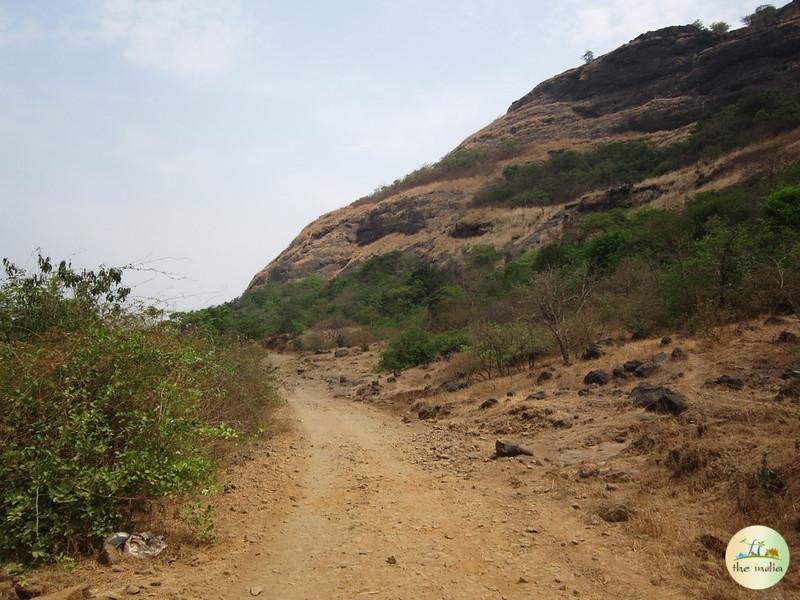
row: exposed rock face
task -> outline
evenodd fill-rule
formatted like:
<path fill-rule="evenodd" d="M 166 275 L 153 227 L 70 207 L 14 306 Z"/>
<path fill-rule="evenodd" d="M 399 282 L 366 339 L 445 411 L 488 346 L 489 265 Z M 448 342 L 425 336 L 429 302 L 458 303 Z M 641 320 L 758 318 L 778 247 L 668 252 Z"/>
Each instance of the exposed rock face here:
<path fill-rule="evenodd" d="M 780 20 L 772 26 L 744 28 L 721 35 L 687 26 L 671 27 L 643 34 L 612 52 L 543 82 L 513 104 L 505 115 L 465 140 L 459 148 L 477 148 L 491 153 L 513 138 L 518 149 L 513 162 L 546 159 L 548 152 L 572 148 L 579 149 L 618 139 L 642 138 L 657 144 L 676 140 L 686 135 L 705 107 L 721 106 L 756 88 L 800 89 L 800 0 L 796 0 L 780 10 Z M 489 243 L 511 257 L 549 242 L 578 213 L 653 203 L 670 206 L 698 190 L 732 183 L 774 165 L 800 159 L 800 134 L 796 131 L 787 139 L 767 141 L 750 151 L 678 172 L 636 184 L 598 190 L 564 205 L 541 208 L 475 207 L 471 202 L 476 191 L 490 179 L 499 175 L 505 163 L 500 160 L 476 173 L 456 177 L 452 175 L 384 197 L 367 198 L 323 216 L 306 227 L 285 251 L 254 277 L 249 287 L 299 278 L 314 273 L 330 278 L 374 256 L 395 250 L 410 251 L 438 260 L 460 260 L 466 248 Z M 769 154 L 771 166 L 763 164 Z"/>

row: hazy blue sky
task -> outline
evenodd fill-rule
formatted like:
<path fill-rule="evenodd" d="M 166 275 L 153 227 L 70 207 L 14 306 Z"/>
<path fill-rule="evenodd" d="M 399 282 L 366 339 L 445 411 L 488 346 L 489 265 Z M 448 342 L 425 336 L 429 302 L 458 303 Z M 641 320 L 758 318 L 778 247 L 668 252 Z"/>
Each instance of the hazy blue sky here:
<path fill-rule="evenodd" d="M 308 222 L 427 162 L 434 162 L 468 135 L 502 114 L 510 103 L 542 80 L 578 64 L 585 49 L 601 55 L 644 31 L 668 25 L 723 20 L 734 25 L 758 3 L 738 0 L 630 0 L 541 2 L 528 0 L 355 1 L 139 0 L 0 0 L 0 254 L 30 267 L 35 248 L 85 267 L 159 259 L 158 268 L 182 274 L 183 280 L 158 279 L 137 285 L 136 293 L 175 299 L 172 304 L 185 308 L 219 303 L 239 295 L 255 272 L 277 255 Z"/>

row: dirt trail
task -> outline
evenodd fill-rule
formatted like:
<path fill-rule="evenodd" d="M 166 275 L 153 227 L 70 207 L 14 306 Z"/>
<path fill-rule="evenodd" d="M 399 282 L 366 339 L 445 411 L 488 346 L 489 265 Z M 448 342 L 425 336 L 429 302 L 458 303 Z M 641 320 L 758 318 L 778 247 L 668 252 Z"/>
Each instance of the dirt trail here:
<path fill-rule="evenodd" d="M 173 531 L 170 550 L 154 561 L 127 560 L 111 569 L 86 560 L 69 576 L 54 572 L 49 589 L 90 581 L 95 598 L 120 599 L 130 596 L 176 600 L 241 600 L 254 597 L 278 600 L 377 599 L 440 599 L 615 598 L 619 599 L 686 598 L 688 582 L 658 571 L 671 559 L 644 551 L 645 535 L 630 533 L 618 523 L 607 523 L 598 517 L 594 506 L 607 492 L 592 492 L 585 483 L 564 477 L 557 460 L 604 460 L 597 447 L 582 449 L 553 437 L 533 443 L 534 457 L 489 460 L 496 438 L 434 421 L 404 420 L 385 409 L 335 396 L 319 370 L 303 371 L 295 357 L 277 357 L 287 375 L 285 408 L 292 426 L 249 449 L 244 449 L 224 475 L 225 492 L 212 498 L 216 514 L 217 543 L 203 549 L 180 543 Z"/>
<path fill-rule="evenodd" d="M 239 568 L 237 575 L 243 586 L 224 597 L 243 598 L 254 587 L 262 587 L 264 597 L 286 599 L 355 598 L 500 598 L 561 597 L 618 598 L 679 597 L 664 587 L 653 588 L 652 573 L 632 567 L 624 552 L 608 552 L 614 543 L 609 534 L 587 530 L 568 500 L 547 497 L 547 481 L 543 481 L 539 505 L 526 505 L 511 488 L 497 490 L 497 482 L 480 480 L 471 471 L 453 467 L 443 455 L 432 461 L 420 453 L 432 434 L 426 424 L 408 424 L 370 407 L 331 397 L 323 385 L 304 379 L 289 393 L 289 402 L 297 417 L 306 455 L 300 466 L 299 490 L 292 509 L 272 531 L 265 532 L 262 556 Z M 503 472 L 502 461 L 490 464 Z M 512 468 L 525 468 L 514 460 Z"/>

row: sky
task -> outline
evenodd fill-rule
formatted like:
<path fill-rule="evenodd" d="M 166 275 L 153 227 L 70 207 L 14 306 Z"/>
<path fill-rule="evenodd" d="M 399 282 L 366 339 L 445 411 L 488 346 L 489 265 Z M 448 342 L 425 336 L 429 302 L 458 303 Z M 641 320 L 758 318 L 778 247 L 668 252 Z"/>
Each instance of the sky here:
<path fill-rule="evenodd" d="M 737 0 L 628 0 L 543 2 L 530 0 L 269 1 L 265 0 L 0 0 L 0 255 L 28 268 L 34 267 L 37 248 L 56 259 L 70 259 L 76 267 L 139 265 L 127 278 L 139 298 L 160 300 L 167 308 L 184 310 L 222 303 L 241 294 L 254 274 L 284 249 L 306 224 L 447 153 L 465 138 L 505 112 L 509 104 L 542 81 L 578 64 L 587 49 L 599 56 L 649 30 L 680 23 L 726 21 L 736 28 L 757 3 Z"/>

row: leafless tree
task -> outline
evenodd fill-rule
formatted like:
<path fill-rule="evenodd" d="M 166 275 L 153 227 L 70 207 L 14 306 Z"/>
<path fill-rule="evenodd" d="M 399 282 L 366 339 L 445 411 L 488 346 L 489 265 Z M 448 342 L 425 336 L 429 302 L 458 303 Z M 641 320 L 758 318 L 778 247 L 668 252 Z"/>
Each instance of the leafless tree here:
<path fill-rule="evenodd" d="M 586 322 L 583 318 L 594 287 L 586 268 L 576 271 L 565 273 L 552 269 L 533 275 L 521 300 L 521 307 L 527 320 L 539 323 L 547 328 L 560 352 L 564 365 L 569 365 L 570 357 L 582 330 L 586 332 Z"/>

